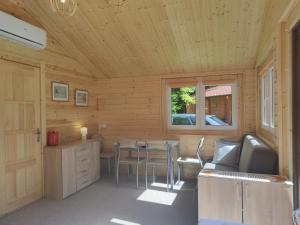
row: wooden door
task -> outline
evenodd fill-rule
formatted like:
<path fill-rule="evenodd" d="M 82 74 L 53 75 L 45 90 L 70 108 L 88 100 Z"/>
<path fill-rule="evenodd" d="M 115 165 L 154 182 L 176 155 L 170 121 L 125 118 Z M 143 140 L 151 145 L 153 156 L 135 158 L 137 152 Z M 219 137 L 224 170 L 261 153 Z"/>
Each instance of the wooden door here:
<path fill-rule="evenodd" d="M 210 177 L 203 177 L 199 176 L 198 179 L 198 219 L 206 219 L 226 221 L 242 223 L 242 182 L 232 179 L 226 179 Z"/>
<path fill-rule="evenodd" d="M 74 148 L 70 147 L 71 148 L 63 148 L 62 151 L 62 161 L 61 159 L 62 167 L 62 178 L 63 194 L 63 198 L 65 198 L 70 195 L 76 192 L 76 171 L 75 156 L 75 152 Z"/>
<path fill-rule="evenodd" d="M 292 187 L 282 183 L 262 182 L 243 182 L 243 208 L 244 212 L 243 216 L 245 224 L 258 225 L 292 225 L 292 198 L 290 194 L 292 193 Z"/>
<path fill-rule="evenodd" d="M 42 145 L 37 139 L 36 131 L 40 126 L 40 69 L 38 68 L 0 59 L 0 64 L 0 155 L 0 180 L 1 210 L 0 214 L 6 213 L 38 199 L 42 196 L 42 162 L 41 158 L 42 154 Z"/>

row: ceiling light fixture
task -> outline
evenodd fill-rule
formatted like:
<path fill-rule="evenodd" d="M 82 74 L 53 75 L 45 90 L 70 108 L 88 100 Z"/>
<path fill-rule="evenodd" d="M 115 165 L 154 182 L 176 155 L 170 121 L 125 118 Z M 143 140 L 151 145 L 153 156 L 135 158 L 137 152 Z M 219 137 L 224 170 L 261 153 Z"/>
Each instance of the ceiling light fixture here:
<path fill-rule="evenodd" d="M 76 0 L 50 0 L 50 3 L 53 11 L 62 15 L 73 16 L 77 8 L 77 4 Z"/>

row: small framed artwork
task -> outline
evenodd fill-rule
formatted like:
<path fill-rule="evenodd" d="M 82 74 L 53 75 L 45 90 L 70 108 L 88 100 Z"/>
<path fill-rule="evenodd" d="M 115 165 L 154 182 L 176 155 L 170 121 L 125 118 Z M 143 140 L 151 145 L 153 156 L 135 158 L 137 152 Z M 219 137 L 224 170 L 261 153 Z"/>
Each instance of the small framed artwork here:
<path fill-rule="evenodd" d="M 52 100 L 55 101 L 60 101 L 64 102 L 69 101 L 69 85 L 64 83 L 52 82 Z"/>
<path fill-rule="evenodd" d="M 82 90 L 76 89 L 75 92 L 75 105 L 78 106 L 83 106 L 87 107 L 88 105 L 88 92 L 84 90 Z"/>

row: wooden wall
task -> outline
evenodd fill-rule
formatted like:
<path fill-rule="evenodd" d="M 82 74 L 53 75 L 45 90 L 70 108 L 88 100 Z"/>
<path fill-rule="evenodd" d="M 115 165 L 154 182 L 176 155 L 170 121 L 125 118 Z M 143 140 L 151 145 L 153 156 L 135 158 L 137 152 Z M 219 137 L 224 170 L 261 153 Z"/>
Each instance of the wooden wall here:
<path fill-rule="evenodd" d="M 171 138 L 180 139 L 182 147 L 182 154 L 195 155 L 196 139 L 199 139 L 199 134 L 186 134 L 182 133 L 176 134 L 168 134 L 165 130 L 165 122 L 162 115 L 166 107 L 163 103 L 164 94 L 162 85 L 164 76 L 154 76 L 152 77 L 134 77 L 107 79 L 101 79 L 98 83 L 98 93 L 99 97 L 98 101 L 99 105 L 97 117 L 100 125 L 105 124 L 107 128 L 101 128 L 100 132 L 104 139 L 104 147 L 108 150 L 112 150 L 114 141 L 122 137 L 147 139 L 164 138 Z M 255 132 L 256 126 L 256 77 L 254 71 L 245 71 L 232 73 L 239 73 L 242 80 L 242 85 L 241 108 L 243 116 L 243 120 L 241 125 L 242 133 L 247 132 Z M 212 155 L 214 151 L 214 144 L 215 140 L 223 136 L 221 133 L 201 133 L 207 137 L 205 142 L 206 148 L 206 153 L 208 157 Z M 194 74 L 190 76 L 207 76 L 212 75 L 221 76 L 226 75 L 226 71 L 207 74 L 203 73 Z M 169 75 L 168 78 L 173 78 L 177 76 Z"/>
<path fill-rule="evenodd" d="M 59 131 L 60 138 L 62 142 L 72 141 L 81 138 L 80 129 L 83 126 L 87 126 L 89 134 L 95 134 L 98 130 L 97 122 L 95 113 L 97 101 L 95 93 L 96 87 L 96 83 L 95 79 L 88 78 L 84 75 L 78 76 L 74 75 L 72 72 L 50 67 L 48 66 L 46 69 L 46 77 L 47 99 L 47 117 L 47 130 L 55 130 Z M 51 85 L 52 81 L 56 81 L 70 84 L 69 85 L 69 102 L 52 102 L 52 93 Z M 81 107 L 75 106 L 75 89 L 87 90 L 89 93 L 89 107 Z"/>
<path fill-rule="evenodd" d="M 45 64 L 46 83 L 44 88 L 46 88 L 46 122 L 47 130 L 54 129 L 59 131 L 60 135 L 60 141 L 64 142 L 80 138 L 80 126 L 86 126 L 89 128 L 89 132 L 93 133 L 97 132 L 98 127 L 96 123 L 97 121 L 95 117 L 96 107 L 96 99 L 95 95 L 96 85 L 96 81 L 79 63 L 69 56 L 68 56 L 64 50 L 55 40 L 49 37 L 47 50 L 39 51 L 35 51 L 7 41 L 0 39 L 0 49 L 1 57 L 6 57 L 10 58 L 11 56 L 21 62 L 26 61 L 41 62 Z M 51 81 L 58 81 L 66 83 L 69 83 L 69 102 L 63 103 L 53 102 L 51 98 Z M 84 89 L 89 91 L 89 100 L 90 104 L 89 107 L 74 107 L 74 92 L 75 88 Z"/>
<path fill-rule="evenodd" d="M 257 132 L 259 136 L 271 145 L 277 150 L 279 155 L 280 173 L 291 178 L 293 177 L 292 156 L 292 85 L 291 62 L 291 30 L 294 25 L 300 18 L 300 9 L 299 0 L 285 0 L 281 1 L 274 1 L 266 15 L 265 23 L 262 36 L 260 42 L 257 60 L 257 69 L 261 68 L 270 60 L 274 60 L 276 74 L 275 79 L 275 132 L 271 136 L 265 132 Z"/>

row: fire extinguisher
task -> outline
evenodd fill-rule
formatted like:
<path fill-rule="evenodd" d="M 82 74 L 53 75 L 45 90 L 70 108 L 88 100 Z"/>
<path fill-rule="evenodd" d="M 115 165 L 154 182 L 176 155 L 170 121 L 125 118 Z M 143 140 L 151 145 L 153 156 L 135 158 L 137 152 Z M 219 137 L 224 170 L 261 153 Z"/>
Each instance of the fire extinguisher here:
<path fill-rule="evenodd" d="M 59 141 L 59 137 L 57 136 L 59 136 L 57 131 L 49 131 L 48 134 L 48 146 L 57 146 Z"/>

